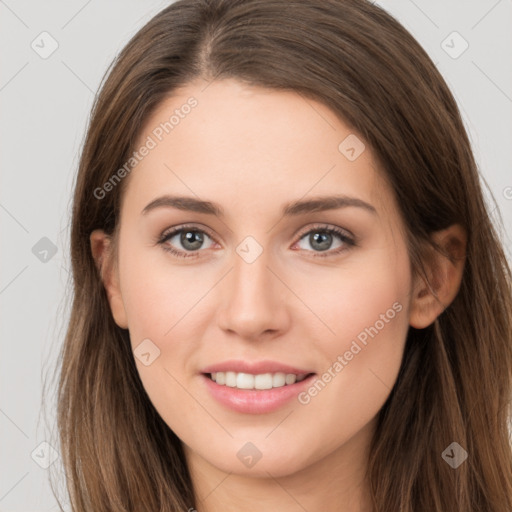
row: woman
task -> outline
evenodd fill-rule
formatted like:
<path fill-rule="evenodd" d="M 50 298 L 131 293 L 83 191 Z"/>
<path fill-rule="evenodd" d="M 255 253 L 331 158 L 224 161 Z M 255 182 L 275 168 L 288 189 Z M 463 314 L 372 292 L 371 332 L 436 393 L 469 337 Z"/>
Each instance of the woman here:
<path fill-rule="evenodd" d="M 59 397 L 59 428 L 70 497 L 76 511 L 278 510 L 411 511 L 509 511 L 512 506 L 512 470 L 509 432 L 512 356 L 510 270 L 485 206 L 470 145 L 454 98 L 433 63 L 412 36 L 384 10 L 361 0 L 296 1 L 272 0 L 180 0 L 163 10 L 135 35 L 118 57 L 97 97 L 86 138 L 75 189 L 71 241 L 75 297 L 63 353 Z"/>

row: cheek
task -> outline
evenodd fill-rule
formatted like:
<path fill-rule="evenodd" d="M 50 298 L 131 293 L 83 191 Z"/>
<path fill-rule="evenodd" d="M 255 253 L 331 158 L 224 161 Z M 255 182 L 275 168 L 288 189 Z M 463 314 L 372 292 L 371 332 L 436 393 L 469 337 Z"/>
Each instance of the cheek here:
<path fill-rule="evenodd" d="M 154 254 L 156 250 L 126 253 L 120 266 L 123 298 L 130 328 L 130 333 L 135 337 L 148 337 L 163 341 L 181 320 L 193 313 L 193 309 L 208 290 L 208 285 L 206 281 L 197 278 L 198 272 L 191 266 L 176 267 L 166 263 L 165 255 Z"/>
<path fill-rule="evenodd" d="M 349 350 L 354 340 L 358 340 L 362 345 L 370 339 L 380 339 L 378 351 L 386 352 L 388 345 L 407 329 L 408 324 L 407 313 L 410 282 L 409 264 L 407 254 L 404 247 L 401 251 L 376 250 L 365 254 L 357 255 L 338 268 L 332 268 L 298 281 L 297 294 L 306 298 L 307 304 L 315 316 L 311 323 L 313 330 L 308 334 L 323 347 L 323 352 L 334 360 L 339 354 Z"/>
<path fill-rule="evenodd" d="M 208 310 L 215 310 L 211 306 L 211 296 L 204 296 L 215 283 L 216 277 L 210 272 L 198 279 L 198 271 L 193 265 L 180 267 L 170 264 L 163 250 L 152 248 L 137 248 L 134 243 L 131 250 L 128 238 L 120 262 L 120 272 L 123 299 L 128 319 L 131 344 L 139 374 L 146 390 L 153 403 L 163 416 L 167 412 L 182 408 L 182 404 L 191 400 L 180 384 L 185 382 L 191 372 L 195 372 L 193 355 L 197 348 L 201 327 Z M 143 358 L 139 358 L 138 354 L 150 352 L 150 364 L 146 366 Z"/>
<path fill-rule="evenodd" d="M 375 251 L 356 261 L 348 268 L 330 274 L 329 278 L 315 287 L 309 303 L 328 329 L 315 322 L 315 328 L 308 334 L 322 353 L 325 367 L 316 384 L 307 390 L 301 401 L 303 405 L 310 404 L 319 416 L 327 407 L 346 424 L 348 414 L 357 423 L 370 420 L 380 409 L 392 388 L 399 371 L 408 329 L 408 301 L 410 282 L 409 263 L 406 251 L 404 247 L 399 251 Z M 329 404 L 337 403 L 335 411 Z"/>
<path fill-rule="evenodd" d="M 165 263 L 165 257 L 155 258 L 155 250 L 129 250 L 126 245 L 120 265 L 123 299 L 128 319 L 131 344 L 138 372 L 145 390 L 153 405 L 167 424 L 177 431 L 185 430 L 190 417 L 199 417 L 202 413 L 185 389 L 185 376 L 191 369 L 187 366 L 195 347 L 190 341 L 193 336 L 191 329 L 191 321 L 199 309 L 196 304 L 205 293 L 205 286 L 195 278 L 191 268 L 175 268 Z M 182 414 L 182 410 L 187 410 L 187 415 Z M 150 354 L 145 360 L 143 354 Z"/>

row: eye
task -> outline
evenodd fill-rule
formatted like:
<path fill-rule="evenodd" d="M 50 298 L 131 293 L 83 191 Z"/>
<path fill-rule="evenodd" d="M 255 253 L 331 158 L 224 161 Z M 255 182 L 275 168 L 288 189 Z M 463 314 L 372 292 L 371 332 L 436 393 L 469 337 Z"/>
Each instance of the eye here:
<path fill-rule="evenodd" d="M 198 255 L 199 249 L 205 249 L 210 248 L 212 244 L 203 247 L 206 238 L 213 242 L 212 237 L 205 232 L 205 231 L 194 226 L 182 226 L 178 228 L 174 228 L 170 231 L 164 232 L 158 240 L 158 243 L 162 245 L 163 249 L 178 257 L 197 257 Z M 175 249 L 176 245 L 181 245 L 182 249 Z"/>
<path fill-rule="evenodd" d="M 305 241 L 313 248 L 313 252 L 326 254 L 315 254 L 314 257 L 324 257 L 333 256 L 345 251 L 356 245 L 355 239 L 345 231 L 339 228 L 330 226 L 318 226 L 302 234 L 298 243 Z M 336 247 L 332 248 L 333 242 L 337 238 L 339 242 Z"/>
<path fill-rule="evenodd" d="M 208 234 L 204 229 L 201 229 L 196 226 L 188 226 L 184 225 L 164 232 L 156 242 L 162 246 L 164 250 L 178 257 L 189 258 L 194 258 L 200 256 L 200 249 L 207 249 L 212 247 L 216 243 L 212 235 Z M 347 250 L 356 245 L 355 239 L 345 231 L 340 228 L 322 225 L 324 226 L 318 226 L 300 235 L 300 239 L 295 245 L 300 244 L 300 242 L 305 241 L 313 248 L 313 252 L 301 247 L 298 248 L 311 252 L 326 254 L 315 254 L 314 257 L 324 257 L 333 256 Z M 338 239 L 338 247 L 332 248 L 333 242 Z M 204 246 L 206 240 L 210 240 L 210 243 Z"/>

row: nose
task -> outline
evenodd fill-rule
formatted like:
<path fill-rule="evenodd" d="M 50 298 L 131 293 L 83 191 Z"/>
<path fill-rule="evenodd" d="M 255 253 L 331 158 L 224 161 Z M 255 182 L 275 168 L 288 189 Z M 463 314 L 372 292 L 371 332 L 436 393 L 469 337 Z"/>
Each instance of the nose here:
<path fill-rule="evenodd" d="M 288 329 L 290 322 L 290 316 L 287 304 L 292 294 L 287 288 L 282 279 L 271 266 L 265 250 L 254 262 L 249 263 L 235 253 L 233 259 L 233 268 L 223 280 L 222 284 L 220 305 L 217 312 L 218 326 L 225 331 L 235 333 L 240 337 L 251 341 L 276 337 Z"/>

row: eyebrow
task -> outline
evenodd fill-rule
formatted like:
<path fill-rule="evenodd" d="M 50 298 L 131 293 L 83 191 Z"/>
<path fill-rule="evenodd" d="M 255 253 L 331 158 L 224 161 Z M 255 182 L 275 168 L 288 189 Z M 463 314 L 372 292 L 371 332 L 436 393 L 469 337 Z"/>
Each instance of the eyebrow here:
<path fill-rule="evenodd" d="M 340 195 L 318 197 L 306 200 L 299 200 L 288 203 L 282 208 L 282 216 L 298 216 L 298 215 L 348 207 L 356 207 L 361 208 L 377 216 L 377 210 L 370 204 L 358 198 Z M 209 201 L 197 199 L 192 197 L 164 195 L 153 200 L 142 210 L 141 214 L 144 215 L 155 209 L 163 207 L 170 207 L 182 210 L 224 217 L 224 210 L 219 204 Z"/>

